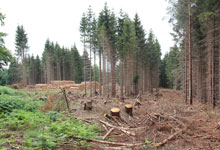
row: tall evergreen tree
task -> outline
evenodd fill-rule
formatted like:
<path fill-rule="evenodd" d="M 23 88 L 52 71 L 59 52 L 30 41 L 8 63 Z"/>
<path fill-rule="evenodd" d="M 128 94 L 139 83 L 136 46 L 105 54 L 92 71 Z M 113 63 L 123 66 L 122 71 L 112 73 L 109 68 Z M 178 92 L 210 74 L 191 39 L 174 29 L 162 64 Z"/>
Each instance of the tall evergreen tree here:
<path fill-rule="evenodd" d="M 28 47 L 28 42 L 27 33 L 25 33 L 25 31 L 22 25 L 20 27 L 19 25 L 17 26 L 16 35 L 15 43 L 16 47 L 16 51 L 15 51 L 17 56 L 18 56 L 19 59 L 20 57 L 22 64 L 22 80 L 23 84 L 27 84 L 26 78 L 25 65 L 25 58 L 27 53 Z"/>

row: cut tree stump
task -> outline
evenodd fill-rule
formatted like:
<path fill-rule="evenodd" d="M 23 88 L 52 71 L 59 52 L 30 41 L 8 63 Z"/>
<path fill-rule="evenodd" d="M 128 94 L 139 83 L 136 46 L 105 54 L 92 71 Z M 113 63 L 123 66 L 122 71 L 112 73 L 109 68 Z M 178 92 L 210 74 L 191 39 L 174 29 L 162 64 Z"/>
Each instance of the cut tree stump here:
<path fill-rule="evenodd" d="M 120 117 L 120 109 L 118 108 L 112 108 L 111 111 L 110 111 L 112 116 Z"/>
<path fill-rule="evenodd" d="M 92 108 L 92 101 L 88 101 L 84 103 L 84 110 L 92 110 L 93 106 Z"/>
<path fill-rule="evenodd" d="M 125 107 L 125 111 L 128 115 L 133 116 L 132 109 L 133 109 L 131 104 L 126 104 Z"/>

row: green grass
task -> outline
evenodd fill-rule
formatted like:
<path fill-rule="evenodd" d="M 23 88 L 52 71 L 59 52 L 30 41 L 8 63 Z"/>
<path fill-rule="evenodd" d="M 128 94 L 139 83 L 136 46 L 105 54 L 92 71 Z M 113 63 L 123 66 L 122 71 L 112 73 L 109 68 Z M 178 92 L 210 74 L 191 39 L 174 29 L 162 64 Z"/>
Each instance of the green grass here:
<path fill-rule="evenodd" d="M 68 141 L 69 142 L 73 140 L 71 137 L 73 135 L 88 138 L 97 138 L 100 132 L 99 128 L 95 125 L 91 125 L 83 124 L 81 120 L 74 120 L 64 115 L 65 113 L 53 111 L 43 112 L 38 109 L 45 104 L 45 101 L 42 101 L 37 98 L 32 96 L 26 91 L 22 91 L 8 88 L 9 87 L 0 87 L 0 131 L 2 131 L 0 135 L 0 149 L 11 149 L 11 145 L 18 146 L 22 148 L 27 150 L 42 149 L 46 149 L 51 150 L 56 149 L 61 144 Z M 87 142 L 80 140 L 75 140 L 85 147 L 89 146 Z M 20 135 L 23 137 L 18 141 L 22 141 L 22 145 L 16 145 L 17 138 L 15 138 Z M 42 96 L 42 91 L 40 93 Z M 47 94 L 49 92 L 44 92 Z"/>

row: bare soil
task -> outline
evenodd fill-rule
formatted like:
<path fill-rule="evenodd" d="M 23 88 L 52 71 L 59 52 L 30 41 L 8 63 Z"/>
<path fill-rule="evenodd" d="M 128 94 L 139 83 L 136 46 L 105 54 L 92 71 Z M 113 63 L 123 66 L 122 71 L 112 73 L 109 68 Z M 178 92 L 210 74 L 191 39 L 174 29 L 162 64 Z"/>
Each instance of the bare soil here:
<path fill-rule="evenodd" d="M 103 130 L 103 135 L 99 135 L 103 137 L 110 128 L 108 126 L 104 126 L 100 121 L 101 120 L 105 121 L 112 125 L 122 128 L 126 128 L 126 130 L 135 134 L 135 137 L 124 133 L 117 129 L 115 129 L 107 136 L 111 141 L 115 141 L 121 143 L 138 143 L 147 142 L 147 144 L 137 147 L 131 147 L 121 146 L 106 145 L 95 143 L 92 149 L 154 149 L 155 147 L 162 150 L 220 150 L 220 130 L 217 128 L 220 116 L 220 111 L 219 107 L 214 110 L 207 104 L 202 104 L 194 100 L 194 104 L 192 106 L 184 103 L 184 98 L 182 92 L 173 90 L 164 89 L 160 89 L 159 93 L 153 95 L 149 94 L 145 94 L 142 96 L 141 105 L 137 106 L 133 106 L 133 117 L 126 114 L 124 108 L 125 103 L 134 105 L 135 101 L 135 97 L 131 98 L 126 98 L 123 102 L 117 99 L 100 98 L 99 96 L 91 98 L 86 97 L 82 98 L 69 93 L 68 98 L 71 103 L 71 111 L 75 117 L 80 118 L 88 123 L 97 123 Z M 110 109 L 113 107 L 117 107 L 121 110 L 120 114 L 121 118 L 112 120 L 103 116 L 106 114 L 110 114 Z M 83 103 L 88 100 L 93 102 L 93 109 L 90 111 L 83 110 Z M 167 139 L 178 131 L 181 131 L 171 139 Z M 164 145 L 160 143 L 165 141 Z M 157 147 L 158 142 L 161 145 Z"/>

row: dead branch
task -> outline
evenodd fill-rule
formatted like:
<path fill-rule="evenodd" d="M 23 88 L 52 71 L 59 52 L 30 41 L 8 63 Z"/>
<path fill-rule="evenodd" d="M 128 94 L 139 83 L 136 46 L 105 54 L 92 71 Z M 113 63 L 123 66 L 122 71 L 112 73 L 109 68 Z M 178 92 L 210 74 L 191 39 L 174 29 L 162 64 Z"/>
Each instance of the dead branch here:
<path fill-rule="evenodd" d="M 111 128 L 103 137 L 102 139 L 105 140 L 105 139 L 114 129 L 115 128 Z"/>
<path fill-rule="evenodd" d="M 136 134 L 132 132 L 126 131 L 127 130 L 130 128 L 117 127 L 112 125 L 107 122 L 100 120 L 101 123 L 106 125 L 107 126 L 112 127 L 110 128 L 114 128 L 121 131 L 122 132 L 123 132 L 128 135 L 135 136 Z"/>
<path fill-rule="evenodd" d="M 70 109 L 68 99 L 66 95 L 65 88 L 61 87 L 60 88 L 63 93 L 63 97 L 64 95 L 65 100 L 68 110 L 69 113 L 70 111 Z"/>
<path fill-rule="evenodd" d="M 173 139 L 177 136 L 181 134 L 187 130 L 187 126 L 181 121 L 171 116 L 169 117 L 173 119 L 176 121 L 177 121 L 177 123 L 184 127 L 184 128 L 178 131 L 171 135 L 167 138 L 163 140 L 163 141 L 159 143 L 154 145 L 154 147 L 158 148 L 159 147 L 163 146 L 165 144 L 169 141 Z"/>
<path fill-rule="evenodd" d="M 126 143 L 112 142 L 108 141 L 100 140 L 95 139 L 83 138 L 76 136 L 71 136 L 71 138 L 77 139 L 84 140 L 88 142 L 93 142 L 102 144 L 115 145 L 119 146 L 134 147 L 143 145 L 146 143 L 135 143 L 129 144 L 131 143 Z"/>

